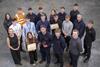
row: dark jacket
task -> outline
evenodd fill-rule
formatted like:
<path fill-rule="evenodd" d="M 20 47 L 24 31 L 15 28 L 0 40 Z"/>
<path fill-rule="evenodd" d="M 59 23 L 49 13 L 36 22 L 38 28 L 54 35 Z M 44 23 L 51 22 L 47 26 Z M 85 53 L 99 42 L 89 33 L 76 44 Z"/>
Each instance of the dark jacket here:
<path fill-rule="evenodd" d="M 53 39 L 53 47 L 54 53 L 61 54 L 63 54 L 65 47 L 66 49 L 67 44 L 66 44 L 64 39 L 61 35 L 59 39 L 58 40 L 56 36 L 54 36 Z"/>
<path fill-rule="evenodd" d="M 8 31 L 8 29 L 12 24 L 12 19 L 8 20 L 4 20 L 4 23 L 3 24 L 6 31 Z"/>
<path fill-rule="evenodd" d="M 52 37 L 51 37 L 50 33 L 47 32 L 44 36 L 41 32 L 38 34 L 38 40 L 40 44 L 41 42 L 40 47 L 43 48 L 44 48 L 43 45 L 47 44 L 49 49 L 51 46 Z"/>
<path fill-rule="evenodd" d="M 79 32 L 79 37 L 82 38 L 84 34 L 85 30 L 85 22 L 84 24 L 83 20 L 79 22 L 76 20 L 75 22 L 74 29 L 77 29 Z"/>
<path fill-rule="evenodd" d="M 84 40 L 86 43 L 93 43 L 91 42 L 95 41 L 96 37 L 96 33 L 94 29 L 95 28 L 88 29 L 90 28 L 86 27 L 86 34 Z"/>
<path fill-rule="evenodd" d="M 30 22 L 34 22 L 36 26 L 37 21 L 36 23 L 37 20 L 36 19 L 36 14 L 32 13 L 33 14 L 28 13 L 27 16 L 30 20 Z"/>
<path fill-rule="evenodd" d="M 39 23 L 36 24 L 36 28 L 37 32 L 40 31 L 40 27 L 43 25 L 44 26 L 46 26 L 48 32 L 50 32 L 50 24 L 47 20 L 44 22 L 42 22 L 41 20 L 37 22 Z"/>
<path fill-rule="evenodd" d="M 54 15 L 50 15 L 49 21 L 51 25 L 52 24 L 54 23 Z"/>
<path fill-rule="evenodd" d="M 41 13 L 38 13 L 37 16 L 36 20 L 37 22 L 41 20 Z M 45 14 L 44 12 L 42 13 L 46 15 L 46 19 L 47 21 L 47 17 L 46 12 Z"/>
<path fill-rule="evenodd" d="M 77 20 L 77 15 L 81 13 L 77 10 L 75 11 L 74 10 L 70 11 L 70 13 L 71 19 L 70 19 L 72 23 L 76 22 L 74 21 Z"/>
<path fill-rule="evenodd" d="M 67 14 L 64 12 L 63 15 L 60 11 L 58 14 L 58 16 L 60 21 L 63 22 L 64 21 Z"/>
<path fill-rule="evenodd" d="M 71 37 L 69 48 L 69 52 L 75 55 L 79 55 L 81 51 L 82 52 L 83 51 L 82 47 L 82 43 L 80 38 L 75 39 Z"/>

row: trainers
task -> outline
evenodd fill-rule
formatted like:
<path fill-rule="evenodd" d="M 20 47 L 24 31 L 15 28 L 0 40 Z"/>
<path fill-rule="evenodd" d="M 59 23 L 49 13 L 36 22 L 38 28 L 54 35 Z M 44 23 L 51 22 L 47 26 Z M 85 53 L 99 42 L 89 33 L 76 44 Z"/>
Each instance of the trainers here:
<path fill-rule="evenodd" d="M 31 65 L 36 66 L 35 62 L 34 64 Z"/>

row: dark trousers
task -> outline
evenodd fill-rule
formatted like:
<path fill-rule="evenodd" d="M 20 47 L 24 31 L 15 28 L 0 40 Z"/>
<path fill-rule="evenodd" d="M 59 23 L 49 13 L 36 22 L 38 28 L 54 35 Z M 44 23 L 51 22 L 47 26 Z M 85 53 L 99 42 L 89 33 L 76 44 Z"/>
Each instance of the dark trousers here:
<path fill-rule="evenodd" d="M 21 61 L 20 52 L 18 49 L 17 51 L 13 50 L 10 49 L 11 53 L 13 59 L 15 64 L 20 64 Z"/>
<path fill-rule="evenodd" d="M 92 42 L 84 42 L 84 50 L 85 48 L 84 54 L 87 58 L 85 59 L 89 60 L 91 55 L 91 52 Z"/>
<path fill-rule="evenodd" d="M 41 47 L 40 50 L 41 56 L 43 61 L 47 60 L 47 64 L 50 64 L 50 58 L 51 60 L 50 52 L 50 48 L 45 48 Z"/>
<path fill-rule="evenodd" d="M 65 39 L 65 40 L 67 44 L 67 48 L 69 48 L 69 44 L 71 37 L 69 36 L 68 35 Z"/>
<path fill-rule="evenodd" d="M 63 53 L 61 54 L 55 53 L 54 56 L 55 54 L 55 58 L 56 58 L 58 63 L 60 63 L 60 67 L 63 67 L 64 62 L 63 61 Z"/>
<path fill-rule="evenodd" d="M 36 50 L 34 51 L 30 51 L 29 54 L 30 60 L 30 64 L 34 64 L 34 61 L 37 61 L 37 51 Z"/>
<path fill-rule="evenodd" d="M 79 56 L 80 55 L 75 55 L 71 53 L 70 52 L 70 56 L 71 62 L 70 63 L 73 67 L 77 67 Z"/>

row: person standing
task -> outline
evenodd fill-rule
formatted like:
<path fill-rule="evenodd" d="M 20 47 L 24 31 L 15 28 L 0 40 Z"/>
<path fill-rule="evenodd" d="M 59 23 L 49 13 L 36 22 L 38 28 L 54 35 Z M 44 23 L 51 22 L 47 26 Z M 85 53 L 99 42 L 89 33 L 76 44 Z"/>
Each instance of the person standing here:
<path fill-rule="evenodd" d="M 79 32 L 79 37 L 82 38 L 84 34 L 85 30 L 85 23 L 84 22 L 81 14 L 78 14 L 77 16 L 77 20 L 73 23 L 75 23 L 74 28 L 75 30 L 76 28 Z"/>
<path fill-rule="evenodd" d="M 10 14 L 8 13 L 5 14 L 4 24 L 3 22 L 4 27 L 8 34 L 8 30 L 9 28 L 12 24 L 12 19 Z"/>
<path fill-rule="evenodd" d="M 37 17 L 35 13 L 34 14 L 32 8 L 28 8 L 28 14 L 26 15 L 30 20 L 30 22 L 33 22 L 36 26 L 37 20 L 36 22 L 36 17 Z"/>
<path fill-rule="evenodd" d="M 53 38 L 53 49 L 54 55 L 56 59 L 55 65 L 56 64 L 60 64 L 60 67 L 63 67 L 64 63 L 63 58 L 64 51 L 66 47 L 67 46 L 63 37 L 62 35 L 61 37 L 61 30 L 60 29 L 56 29 L 55 32 L 55 36 Z"/>
<path fill-rule="evenodd" d="M 61 7 L 60 10 L 61 8 L 61 12 L 58 13 L 59 19 L 63 24 L 64 19 L 65 21 L 65 17 L 67 14 L 65 11 L 65 7 Z"/>
<path fill-rule="evenodd" d="M 81 52 L 83 52 L 82 44 L 81 40 L 78 36 L 79 33 L 77 29 L 74 29 L 72 32 L 72 36 L 70 41 L 69 50 L 70 58 L 71 60 L 70 65 L 73 67 L 77 67 L 79 57 Z"/>
<path fill-rule="evenodd" d="M 44 26 L 41 26 L 40 29 L 40 31 L 38 35 L 38 40 L 40 44 L 40 47 L 41 59 L 40 63 L 43 63 L 45 60 L 47 64 L 46 63 L 46 67 L 49 67 L 51 57 L 50 54 L 51 43 L 51 39 L 52 39 L 50 34 L 46 29 L 48 28 Z"/>
<path fill-rule="evenodd" d="M 23 65 L 21 63 L 20 50 L 20 44 L 19 44 L 17 35 L 15 34 L 12 28 L 9 28 L 8 31 L 7 44 L 11 52 L 11 54 L 15 64 L 19 65 Z"/>
<path fill-rule="evenodd" d="M 36 46 L 37 42 L 36 36 L 30 32 L 28 32 L 27 35 L 26 44 L 27 42 L 27 48 L 28 50 L 28 45 L 30 45 L 34 44 L 34 46 L 33 50 L 29 51 L 28 51 L 30 59 L 30 64 L 33 64 L 31 65 L 36 66 L 37 60 L 37 50 Z"/>
<path fill-rule="evenodd" d="M 76 2 L 73 6 L 73 10 L 70 11 L 70 13 L 71 19 L 70 19 L 72 23 L 76 22 L 74 21 L 77 20 L 77 15 L 81 13 L 79 11 L 79 6 Z"/>
<path fill-rule="evenodd" d="M 70 16 L 67 15 L 65 19 L 65 21 L 63 21 L 62 28 L 63 35 L 67 44 L 67 48 L 69 48 L 69 44 L 71 37 L 72 30 L 73 28 L 73 24 L 70 20 Z"/>
<path fill-rule="evenodd" d="M 85 50 L 83 54 L 84 54 L 85 58 L 84 62 L 88 62 L 90 58 L 91 54 L 92 41 L 93 42 L 94 42 L 96 38 L 96 33 L 94 28 L 93 27 L 93 22 L 94 24 L 93 20 L 89 20 L 86 27 L 86 34 L 84 40 L 84 48 Z"/>
<path fill-rule="evenodd" d="M 43 13 L 41 16 L 41 20 L 37 22 L 39 23 L 36 24 L 36 29 L 39 34 L 40 30 L 41 25 L 42 26 L 46 26 L 47 29 L 46 29 L 49 33 L 51 31 L 50 28 L 50 24 L 48 20 L 47 22 L 46 15 Z"/>

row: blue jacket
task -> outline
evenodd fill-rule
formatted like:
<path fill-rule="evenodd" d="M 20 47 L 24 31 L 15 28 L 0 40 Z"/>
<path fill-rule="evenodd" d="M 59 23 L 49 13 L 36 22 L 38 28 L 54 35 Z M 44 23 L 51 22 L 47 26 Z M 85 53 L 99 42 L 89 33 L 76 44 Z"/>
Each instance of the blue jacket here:
<path fill-rule="evenodd" d="M 53 41 L 53 47 L 54 53 L 61 54 L 63 54 L 65 47 L 66 49 L 67 44 L 66 44 L 64 39 L 61 35 L 59 39 L 58 40 L 56 36 L 54 36 Z"/>
<path fill-rule="evenodd" d="M 40 21 L 42 20 L 38 21 L 38 23 L 36 25 L 36 29 L 38 33 L 40 30 L 41 25 L 46 26 L 48 32 L 50 32 L 50 24 L 47 20 L 44 22 Z"/>
<path fill-rule="evenodd" d="M 73 23 L 75 23 L 74 28 L 75 30 L 76 28 L 79 32 L 79 37 L 82 38 L 84 34 L 85 30 L 85 24 L 83 20 L 79 22 L 77 20 Z"/>

